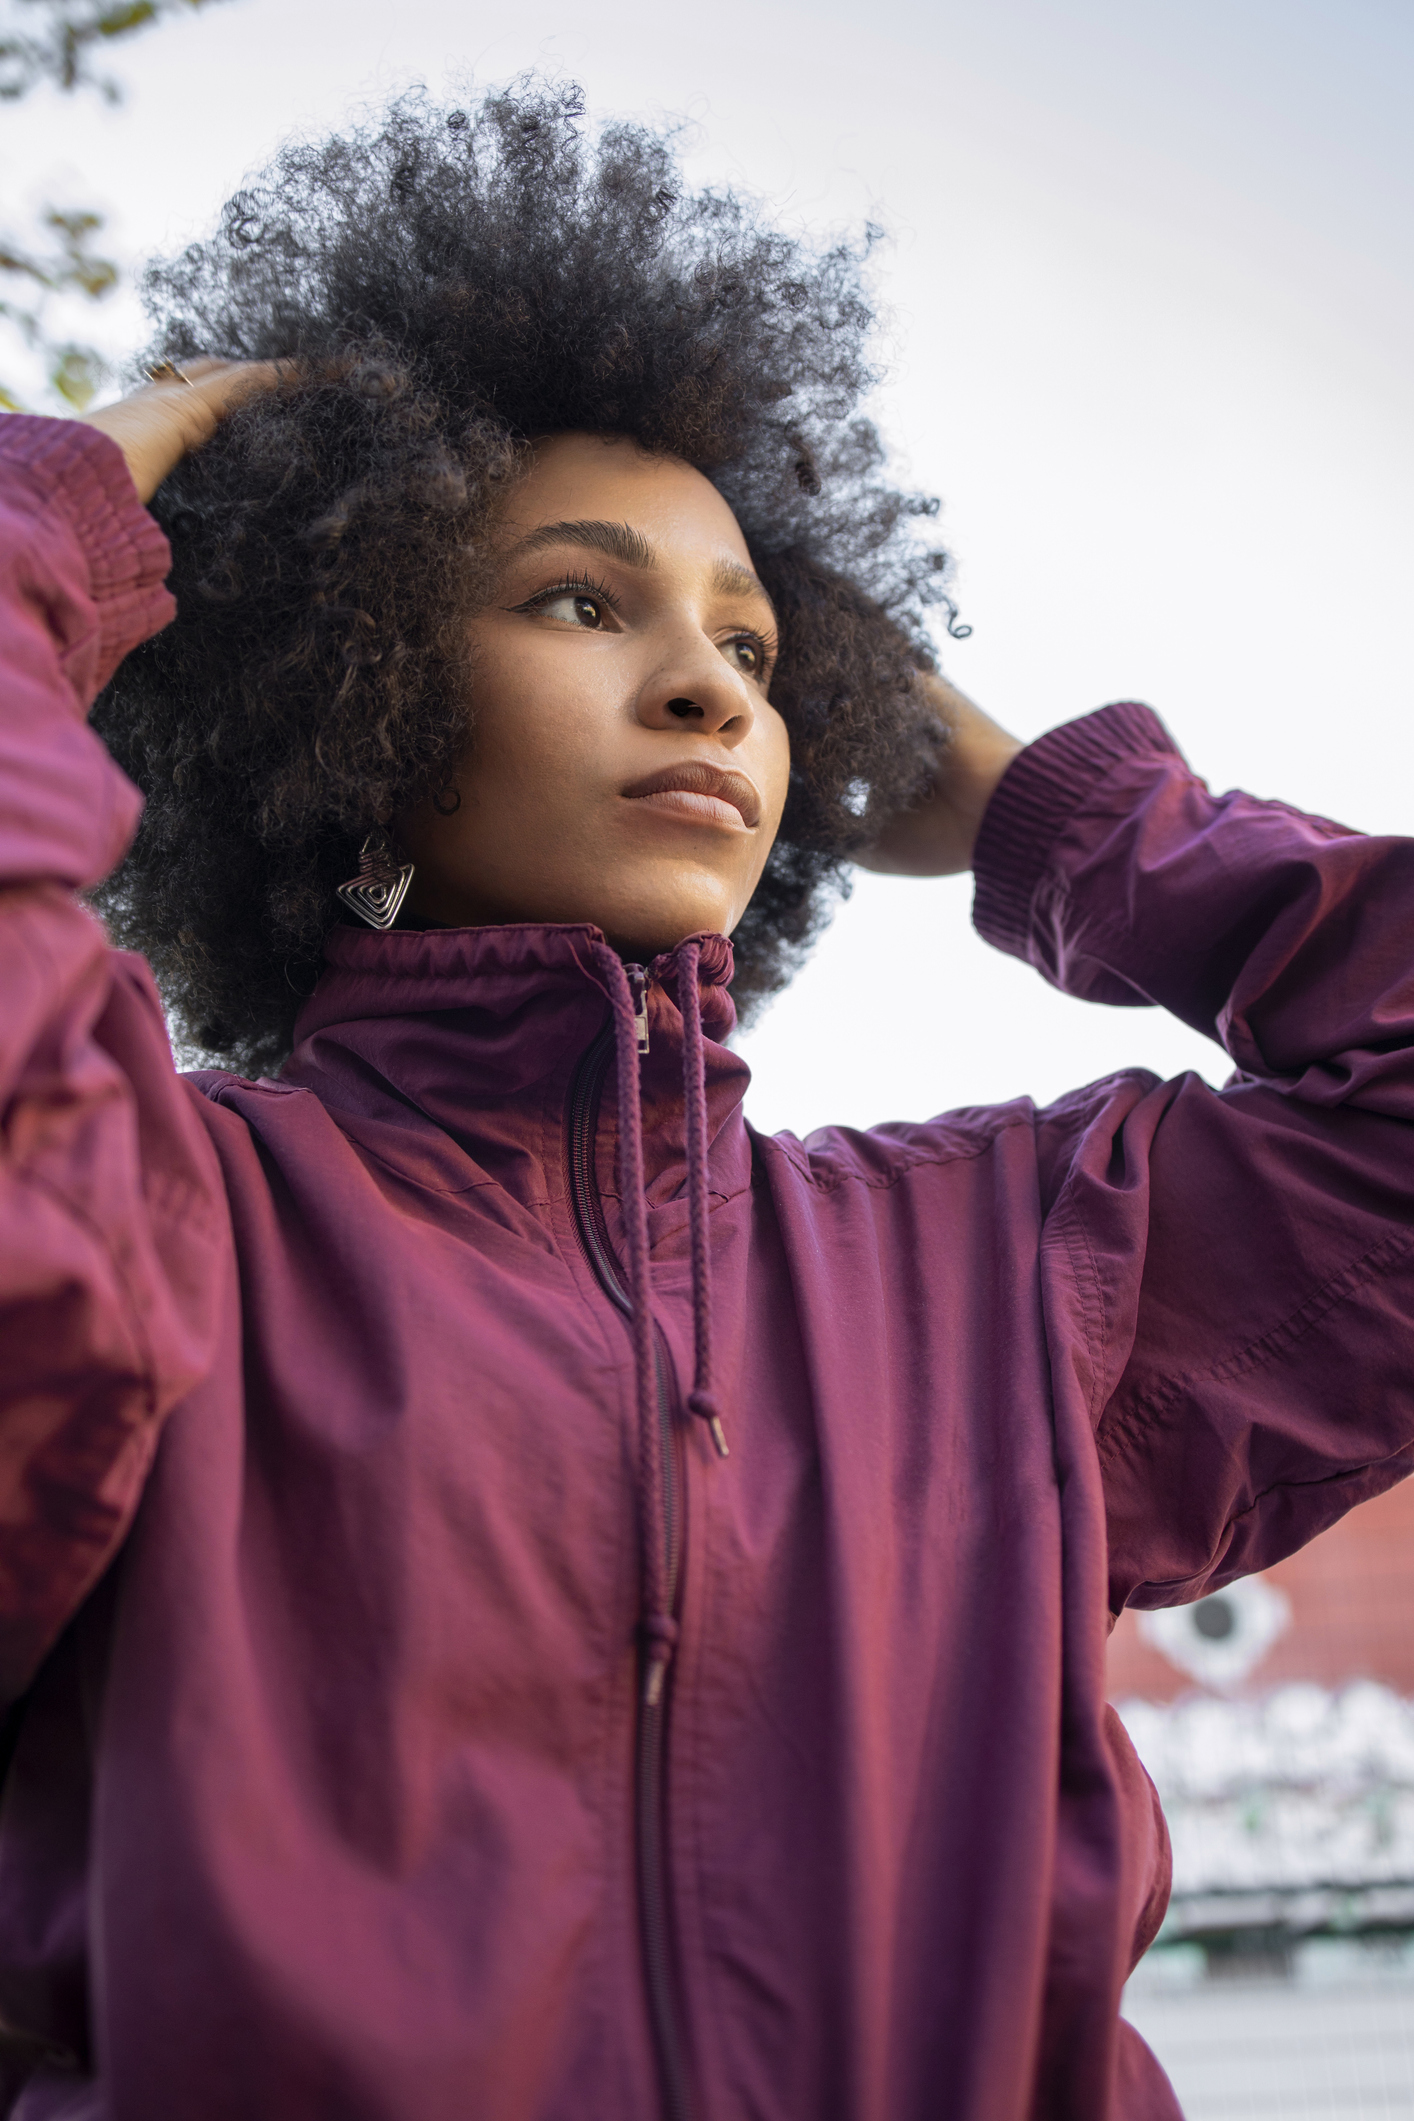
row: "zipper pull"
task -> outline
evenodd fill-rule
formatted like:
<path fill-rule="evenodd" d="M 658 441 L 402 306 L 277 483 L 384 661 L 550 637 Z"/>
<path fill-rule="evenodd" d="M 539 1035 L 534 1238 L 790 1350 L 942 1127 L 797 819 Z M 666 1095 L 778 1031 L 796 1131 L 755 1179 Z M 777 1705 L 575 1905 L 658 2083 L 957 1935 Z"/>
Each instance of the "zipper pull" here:
<path fill-rule="evenodd" d="M 625 969 L 634 1003 L 635 1012 L 634 1019 L 639 1055 L 645 1055 L 650 1051 L 647 998 L 648 979 L 643 967 L 636 964 L 629 964 Z"/>

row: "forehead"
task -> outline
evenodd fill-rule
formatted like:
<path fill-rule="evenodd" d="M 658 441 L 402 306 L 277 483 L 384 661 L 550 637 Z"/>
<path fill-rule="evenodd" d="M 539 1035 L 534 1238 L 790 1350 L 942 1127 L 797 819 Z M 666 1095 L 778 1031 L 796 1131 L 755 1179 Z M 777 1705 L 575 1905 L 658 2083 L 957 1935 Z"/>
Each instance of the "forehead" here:
<path fill-rule="evenodd" d="M 536 442 L 530 468 L 519 479 L 505 506 L 503 521 L 511 538 L 518 541 L 546 523 L 583 521 L 626 523 L 643 533 L 665 561 L 730 558 L 750 567 L 747 544 L 730 507 L 703 474 L 677 459 L 649 454 L 625 438 L 561 433 Z"/>

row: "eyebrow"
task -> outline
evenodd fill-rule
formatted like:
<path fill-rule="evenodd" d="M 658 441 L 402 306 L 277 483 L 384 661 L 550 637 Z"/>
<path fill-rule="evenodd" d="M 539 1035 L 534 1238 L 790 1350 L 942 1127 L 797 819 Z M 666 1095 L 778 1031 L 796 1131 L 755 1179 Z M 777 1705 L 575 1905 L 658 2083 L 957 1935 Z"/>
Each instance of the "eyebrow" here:
<path fill-rule="evenodd" d="M 514 548 L 513 557 L 541 550 L 551 546 L 567 544 L 597 551 L 637 569 L 652 570 L 657 564 L 656 553 L 646 538 L 628 524 L 597 520 L 559 521 L 540 526 Z"/>
<path fill-rule="evenodd" d="M 714 566 L 712 587 L 721 596 L 754 595 L 763 600 L 775 616 L 775 607 L 764 585 L 752 570 L 733 560 L 721 559 Z"/>
<path fill-rule="evenodd" d="M 561 545 L 571 545 L 601 553 L 637 570 L 650 571 L 657 567 L 658 556 L 650 541 L 628 523 L 589 519 L 542 524 L 512 549 L 513 558 Z M 732 559 L 720 558 L 713 568 L 712 587 L 721 596 L 749 595 L 762 599 L 775 616 L 773 602 L 761 581 L 751 569 Z"/>

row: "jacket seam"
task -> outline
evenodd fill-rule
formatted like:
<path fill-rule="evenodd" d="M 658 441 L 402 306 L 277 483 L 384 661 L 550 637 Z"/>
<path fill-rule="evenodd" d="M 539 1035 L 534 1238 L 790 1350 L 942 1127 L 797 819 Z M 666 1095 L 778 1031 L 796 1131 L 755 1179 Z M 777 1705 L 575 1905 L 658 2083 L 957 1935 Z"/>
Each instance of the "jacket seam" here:
<path fill-rule="evenodd" d="M 483 1174 L 458 1186 L 434 1185 L 424 1178 L 416 1177 L 390 1158 L 383 1155 L 339 1123 L 326 1106 L 322 1108 L 342 1138 L 357 1155 L 368 1158 L 402 1183 L 450 1199 L 462 1198 L 477 1191 L 498 1188 L 498 1180 Z M 524 1204 L 530 1207 L 549 1206 L 549 1199 L 531 1199 Z"/>
<path fill-rule="evenodd" d="M 750 1182 L 729 1192 L 709 1186 L 707 1194 L 709 1211 L 713 1213 L 747 1196 L 750 1191 Z M 660 1214 L 668 1207 L 684 1202 L 686 1198 L 686 1181 L 666 1202 L 659 1205 L 650 1205 L 650 1215 Z M 614 1202 L 622 1209 L 622 1190 L 616 1186 L 600 1188 L 601 1199 Z"/>
<path fill-rule="evenodd" d="M 1104 1411 L 1105 1368 L 1102 1351 L 1109 1345 L 1109 1314 L 1103 1277 L 1100 1272 L 1090 1233 L 1071 1202 L 1063 1202 L 1057 1211 L 1055 1219 L 1072 1260 L 1072 1279 L 1082 1298 L 1081 1315 L 1091 1369 L 1091 1382 L 1087 1410 L 1092 1426 L 1097 1430 Z M 1077 1270 L 1077 1243 L 1083 1250 L 1083 1260 L 1087 1268 L 1090 1292 L 1088 1302 L 1080 1288 L 1081 1273 Z M 1091 1316 L 1092 1306 L 1098 1313 L 1098 1332 L 1092 1333 Z"/>
<path fill-rule="evenodd" d="M 799 1176 L 819 1192 L 832 1192 L 848 1184 L 857 1184 L 872 1190 L 889 1190 L 917 1169 L 975 1160 L 988 1153 L 1005 1134 L 1020 1128 L 1034 1130 L 1034 1115 L 1028 1114 L 1001 1123 L 980 1142 L 945 1152 L 918 1152 L 905 1155 L 896 1167 L 879 1174 L 848 1170 L 822 1175 L 782 1145 L 779 1136 L 753 1135 L 764 1153 L 775 1153 Z"/>
<path fill-rule="evenodd" d="M 499 1181 L 483 1173 L 458 1186 L 434 1185 L 424 1178 L 416 1177 L 390 1157 L 371 1146 L 338 1116 L 337 1112 L 307 1086 L 243 1078 L 223 1071 L 220 1080 L 211 1084 L 194 1082 L 193 1086 L 202 1098 L 239 1118 L 253 1138 L 265 1140 L 235 1098 L 226 1096 L 228 1090 L 281 1096 L 314 1098 L 320 1111 L 355 1154 L 373 1161 L 402 1183 L 449 1199 L 460 1198 L 479 1190 L 498 1189 Z M 524 1203 L 532 1208 L 550 1206 L 548 1196 Z M 195 1073 L 217 1071 L 191 1071 L 183 1079 L 192 1083 Z M 446 1139 L 454 1139 L 445 1127 L 438 1130 Z M 408 1100 L 411 1110 L 420 1110 Z"/>
<path fill-rule="evenodd" d="M 1414 1228 L 1392 1232 L 1322 1282 L 1293 1312 L 1261 1335 L 1203 1371 L 1185 1373 L 1163 1386 L 1139 1391 L 1102 1423 L 1096 1440 L 1101 1457 L 1118 1458 L 1124 1445 L 1140 1441 L 1145 1431 L 1162 1419 L 1179 1401 L 1205 1383 L 1228 1383 L 1282 1355 L 1319 1325 L 1340 1304 L 1392 1271 L 1414 1250 Z M 1271 1491 L 1281 1486 L 1313 1484 L 1276 1482 Z"/>

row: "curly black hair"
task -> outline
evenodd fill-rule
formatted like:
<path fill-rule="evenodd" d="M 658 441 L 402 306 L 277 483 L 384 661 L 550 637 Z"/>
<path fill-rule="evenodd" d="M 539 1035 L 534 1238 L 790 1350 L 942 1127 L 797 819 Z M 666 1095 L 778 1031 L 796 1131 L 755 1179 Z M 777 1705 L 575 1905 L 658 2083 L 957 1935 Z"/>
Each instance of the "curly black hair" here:
<path fill-rule="evenodd" d="M 941 736 L 917 680 L 933 664 L 924 622 L 930 604 L 954 621 L 946 557 L 919 533 L 938 505 L 887 483 L 878 433 L 857 411 L 872 382 L 865 263 L 873 237 L 814 252 L 733 193 L 684 191 L 669 136 L 622 124 L 587 139 L 580 92 L 529 78 L 462 111 L 412 91 L 360 130 L 284 149 L 260 179 L 228 201 L 214 237 L 150 268 L 144 285 L 157 332 L 147 357 L 291 358 L 284 385 L 248 401 L 161 488 L 153 509 L 172 542 L 178 618 L 126 661 L 96 709 L 96 726 L 148 800 L 136 846 L 96 899 L 116 938 L 148 955 L 184 1042 L 250 1072 L 279 1063 L 368 825 L 442 787 L 475 722 L 475 674 L 464 649 L 465 615 L 490 593 L 494 512 L 527 461 L 527 438 L 564 429 L 617 434 L 698 467 L 732 505 L 780 617 L 781 652 L 771 694 L 790 730 L 793 773 L 780 837 L 737 936 L 736 1000 L 748 1008 L 784 984 L 846 885 L 847 861 L 885 816 L 917 799 L 935 768 Z"/>

